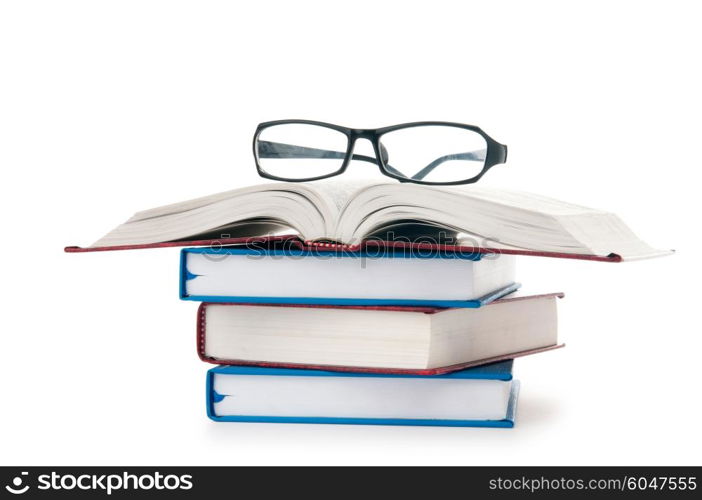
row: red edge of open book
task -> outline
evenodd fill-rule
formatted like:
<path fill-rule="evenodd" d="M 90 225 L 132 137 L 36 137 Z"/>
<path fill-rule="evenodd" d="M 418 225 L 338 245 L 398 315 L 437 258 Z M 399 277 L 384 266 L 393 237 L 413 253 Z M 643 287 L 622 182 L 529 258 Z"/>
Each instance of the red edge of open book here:
<path fill-rule="evenodd" d="M 310 249 L 333 252 L 338 251 L 355 252 L 373 248 L 385 248 L 419 250 L 428 250 L 448 252 L 490 254 L 504 254 L 547 257 L 584 260 L 608 262 L 622 262 L 622 257 L 616 254 L 605 256 L 524 250 L 518 249 L 502 249 L 418 242 L 367 240 L 355 245 L 320 242 L 304 241 L 295 235 L 281 235 L 279 236 L 251 237 L 178 241 L 144 244 L 115 246 L 89 247 L 68 246 L 63 249 L 68 253 L 75 253 L 156 248 L 206 246 L 214 246 L 218 247 L 226 245 L 274 244 L 285 243 L 296 249 Z"/>
<path fill-rule="evenodd" d="M 226 306 L 287 307 L 306 307 L 319 308 L 377 310 L 422 312 L 428 314 L 432 314 L 442 310 L 442 308 L 426 307 L 386 306 L 353 306 L 277 304 L 243 303 L 201 303 L 197 312 L 196 342 L 198 355 L 202 361 L 213 364 L 226 365 L 252 366 L 319 370 L 343 372 L 352 372 L 390 374 L 425 375 L 439 375 L 482 365 L 548 351 L 565 347 L 564 343 L 492 357 L 470 362 L 429 369 L 413 369 L 339 366 L 335 365 L 324 365 L 238 360 L 222 360 L 206 356 L 205 349 L 206 310 L 209 305 Z M 522 300 L 536 296 L 524 296 L 508 297 L 496 300 L 492 304 L 509 301 Z M 536 295 L 538 296 L 553 296 L 561 298 L 565 295 L 561 292 Z"/>

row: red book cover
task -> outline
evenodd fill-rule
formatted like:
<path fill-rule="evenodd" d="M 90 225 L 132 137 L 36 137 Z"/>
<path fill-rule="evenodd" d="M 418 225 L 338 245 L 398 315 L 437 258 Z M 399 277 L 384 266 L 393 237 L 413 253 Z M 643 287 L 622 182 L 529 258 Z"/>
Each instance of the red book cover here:
<path fill-rule="evenodd" d="M 206 308 L 211 305 L 236 307 L 243 306 L 330 308 L 416 312 L 431 314 L 436 313 L 444 309 L 429 307 L 384 306 L 342 306 L 320 305 L 266 304 L 201 303 L 197 311 L 196 342 L 198 355 L 202 361 L 213 364 L 306 369 L 312 369 L 345 372 L 398 374 L 429 375 L 438 375 L 482 365 L 562 348 L 566 344 L 559 344 L 487 358 L 459 364 L 428 369 L 410 369 L 323 365 L 242 360 L 222 360 L 206 356 Z M 499 299 L 492 304 L 535 297 L 531 296 L 518 296 Z M 559 298 L 564 297 L 563 293 L 556 293 L 542 294 L 542 296 L 554 296 Z"/>
<path fill-rule="evenodd" d="M 64 248 L 65 252 L 72 253 L 175 247 L 249 245 L 262 245 L 271 247 L 284 245 L 292 249 L 306 249 L 330 252 L 355 252 L 370 251 L 374 249 L 403 250 L 464 253 L 487 254 L 507 254 L 596 261 L 609 262 L 622 262 L 622 256 L 615 254 L 604 256 L 555 252 L 547 252 L 516 249 L 503 249 L 420 242 L 368 240 L 356 245 L 351 245 L 334 243 L 303 241 L 295 235 L 281 235 L 279 236 L 249 237 L 177 241 L 147 244 L 97 247 L 87 247 L 69 246 Z"/>

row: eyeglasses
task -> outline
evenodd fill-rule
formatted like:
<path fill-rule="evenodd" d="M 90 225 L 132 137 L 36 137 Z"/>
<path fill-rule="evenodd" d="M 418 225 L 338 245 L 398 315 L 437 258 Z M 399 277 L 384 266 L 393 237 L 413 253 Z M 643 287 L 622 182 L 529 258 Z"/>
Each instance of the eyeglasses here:
<path fill-rule="evenodd" d="M 376 164 L 383 174 L 403 182 L 438 185 L 453 185 L 475 183 L 493 166 L 506 162 L 507 147 L 497 142 L 476 126 L 446 122 L 416 122 L 375 129 L 353 129 L 322 122 L 303 120 L 281 120 L 259 124 L 254 135 L 253 147 L 257 170 L 262 177 L 277 180 L 297 182 L 319 180 L 344 173 L 351 159 Z M 367 139 L 372 143 L 376 157 L 353 154 L 355 143 L 360 138 Z"/>

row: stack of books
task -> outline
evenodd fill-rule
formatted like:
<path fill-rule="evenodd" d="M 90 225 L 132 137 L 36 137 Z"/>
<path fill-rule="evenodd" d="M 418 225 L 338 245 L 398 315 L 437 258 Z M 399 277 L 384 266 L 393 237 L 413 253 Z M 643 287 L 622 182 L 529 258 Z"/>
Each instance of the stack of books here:
<path fill-rule="evenodd" d="M 197 349 L 201 360 L 219 365 L 207 372 L 207 414 L 215 421 L 294 422 L 513 427 L 520 384 L 512 375 L 513 358 L 559 348 L 556 304 L 562 293 L 520 293 L 515 271 L 516 255 L 533 255 L 612 262 L 667 254 L 642 243 L 616 215 L 531 195 L 477 189 L 455 190 L 382 183 L 352 190 L 299 184 L 274 184 L 242 189 L 141 212 L 88 248 L 68 247 L 69 252 L 181 246 L 180 298 L 201 303 L 197 313 Z"/>
<path fill-rule="evenodd" d="M 437 251 L 433 253 L 398 249 L 372 253 L 302 249 L 222 248 L 184 248 L 181 261 L 181 299 L 202 301 L 198 313 L 198 349 L 201 360 L 222 365 L 209 371 L 207 387 L 208 416 L 219 421 L 325 422 L 483 426 L 512 426 L 520 384 L 512 378 L 512 358 L 557 347 L 556 299 L 560 294 L 515 296 L 515 256 Z"/>

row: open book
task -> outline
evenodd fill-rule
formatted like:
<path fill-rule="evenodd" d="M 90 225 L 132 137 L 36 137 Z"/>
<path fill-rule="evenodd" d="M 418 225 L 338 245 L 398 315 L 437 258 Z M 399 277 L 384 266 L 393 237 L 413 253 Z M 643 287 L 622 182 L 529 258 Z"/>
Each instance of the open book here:
<path fill-rule="evenodd" d="M 449 243 L 446 248 L 472 248 L 482 252 L 501 251 L 505 253 L 543 255 L 613 261 L 638 259 L 664 255 L 671 252 L 654 249 L 641 240 L 614 214 L 531 194 L 467 186 L 436 187 L 395 183 L 360 183 L 328 181 L 315 183 L 273 183 L 247 187 L 140 212 L 87 248 L 67 247 L 66 251 L 80 251 L 153 247 L 204 245 L 216 240 L 224 244 L 244 241 L 248 238 L 293 235 L 309 245 L 331 247 L 338 245 L 351 250 L 373 242 L 385 241 L 388 246 L 425 245 Z"/>

